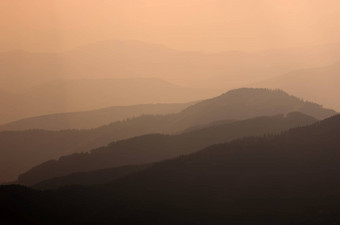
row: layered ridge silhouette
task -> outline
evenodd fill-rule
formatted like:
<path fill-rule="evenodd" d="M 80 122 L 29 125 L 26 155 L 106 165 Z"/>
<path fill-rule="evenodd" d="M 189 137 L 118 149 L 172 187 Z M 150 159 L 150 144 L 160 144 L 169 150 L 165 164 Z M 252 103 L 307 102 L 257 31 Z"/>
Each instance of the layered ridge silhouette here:
<path fill-rule="evenodd" d="M 247 138 L 212 146 L 192 154 L 157 163 L 139 172 L 121 178 L 106 185 L 87 187 L 76 186 L 50 191 L 38 191 L 18 186 L 1 187 L 2 209 L 7 217 L 2 218 L 22 222 L 42 222 L 46 224 L 63 223 L 81 224 L 90 223 L 109 224 L 113 222 L 123 224 L 143 223 L 152 224 L 258 224 L 334 224 L 340 217 L 338 210 L 340 195 L 339 169 L 340 153 L 339 131 L 340 125 L 340 116 L 338 115 L 305 127 L 295 128 L 277 135 Z M 13 211 L 17 217 L 11 218 Z"/>
<path fill-rule="evenodd" d="M 2 150 L 1 163 L 3 172 L 1 180 L 15 179 L 18 174 L 24 172 L 34 166 L 47 160 L 78 152 L 83 152 L 109 144 L 111 142 L 145 134 L 156 133 L 161 133 L 170 134 L 177 133 L 190 128 L 205 125 L 215 121 L 224 120 L 240 120 L 259 116 L 268 115 L 286 114 L 290 112 L 300 112 L 311 116 L 317 119 L 322 119 L 337 113 L 332 110 L 323 108 L 317 104 L 304 101 L 279 90 L 257 89 L 242 88 L 230 91 L 217 97 L 203 101 L 191 106 L 177 114 L 163 115 L 154 116 L 148 115 L 117 122 L 94 129 L 84 130 L 46 131 L 42 130 L 22 131 L 8 131 L 0 132 L 0 146 Z"/>
<path fill-rule="evenodd" d="M 28 117 L 76 111 L 91 110 L 115 105 L 186 102 L 211 97 L 223 90 L 247 86 L 259 81 L 275 77 L 299 69 L 325 66 L 340 61 L 340 44 L 250 52 L 231 51 L 212 53 L 177 51 L 163 46 L 135 41 L 105 41 L 82 46 L 65 52 L 53 53 L 34 53 L 17 50 L 8 52 L 0 53 L 0 89 L 11 93 L 5 99 L 5 106 L 0 111 L 0 124 Z M 315 101 L 332 108 L 337 107 L 337 103 L 325 98 L 311 99 L 310 100 Z M 332 99 L 332 94 L 326 89 L 319 93 Z M 212 89 L 185 88 L 177 85 L 182 85 L 190 87 L 203 87 Z M 328 87 L 319 82 L 318 87 L 326 88 Z M 158 79 L 147 79 L 143 82 L 144 77 L 154 77 Z M 297 90 L 301 92 L 304 88 L 302 84 Z M 141 87 L 136 86 L 139 82 L 144 83 Z M 309 99 L 309 96 L 295 94 Z M 159 79 L 170 81 L 172 85 Z M 117 91 L 122 88 L 130 91 Z M 128 86 L 126 82 L 136 84 Z M 261 86 L 273 88 L 275 86 Z M 151 91 L 158 88 L 158 92 Z M 339 82 L 337 77 L 334 83 Z M 130 79 L 117 79 L 122 77 Z"/>
<path fill-rule="evenodd" d="M 93 150 L 86 154 L 82 153 L 62 157 L 56 161 L 48 161 L 19 176 L 19 183 L 30 185 L 41 182 L 35 187 L 46 188 L 58 187 L 75 184 L 84 184 L 94 182 L 90 177 L 89 181 L 85 178 L 94 172 L 86 173 L 79 173 L 80 172 L 127 165 L 134 165 L 150 163 L 192 153 L 208 146 L 248 136 L 261 136 L 267 134 L 272 134 L 281 132 L 290 128 L 307 125 L 316 122 L 316 119 L 300 113 L 290 113 L 286 117 L 282 115 L 262 117 L 255 118 L 231 123 L 216 125 L 177 135 L 169 135 L 153 134 L 147 135 L 112 143 L 105 147 Z M 125 172 L 135 172 L 135 167 L 129 167 L 125 170 L 118 168 L 114 169 L 110 169 L 95 173 L 99 177 L 103 177 L 103 180 L 98 179 L 96 183 L 105 183 L 109 177 L 109 173 L 115 174 L 121 171 Z M 70 174 L 70 176 L 60 177 Z M 71 174 L 76 172 L 79 174 Z"/>

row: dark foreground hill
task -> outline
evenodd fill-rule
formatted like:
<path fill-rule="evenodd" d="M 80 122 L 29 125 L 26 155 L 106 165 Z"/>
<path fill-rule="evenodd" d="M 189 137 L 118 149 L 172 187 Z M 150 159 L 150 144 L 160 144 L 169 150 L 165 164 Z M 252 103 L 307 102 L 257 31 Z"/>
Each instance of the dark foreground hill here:
<path fill-rule="evenodd" d="M 125 139 L 145 134 L 156 133 L 162 133 L 167 134 L 178 133 L 189 128 L 205 125 L 218 120 L 241 120 L 261 116 L 269 115 L 286 114 L 290 112 L 300 112 L 311 116 L 318 119 L 322 119 L 337 114 L 332 110 L 323 108 L 315 103 L 306 102 L 298 98 L 279 90 L 255 89 L 241 88 L 226 93 L 217 97 L 199 102 L 176 114 L 152 116 L 143 116 L 123 121 L 112 123 L 95 129 L 83 130 L 49 131 L 38 130 L 3 132 L 0 132 L 0 170 L 4 172 L 0 176 L 0 181 L 14 180 L 18 175 L 39 164 L 47 160 L 56 159 L 62 156 L 78 152 L 85 152 L 98 147 L 104 146 L 114 141 Z"/>
<path fill-rule="evenodd" d="M 178 104 L 150 104 L 126 106 L 116 106 L 100 109 L 88 111 L 64 113 L 46 115 L 35 117 L 27 118 L 11 122 L 0 126 L 0 131 L 11 130 L 28 130 L 32 129 L 55 130 L 78 129 L 93 129 L 107 124 L 126 119 L 143 115 L 161 115 L 173 113 L 178 113 L 194 103 L 182 103 Z"/>
<path fill-rule="evenodd" d="M 223 144 L 212 146 L 193 154 L 158 163 L 140 172 L 124 177 L 104 186 L 83 187 L 77 186 L 50 191 L 38 191 L 19 186 L 3 186 L 0 190 L 2 220 L 14 223 L 57 224 L 203 224 L 271 224 L 284 225 L 288 224 L 319 225 L 339 224 L 340 214 L 340 166 L 340 116 L 336 116 L 306 127 L 293 129 L 278 135 L 256 138 L 246 138 Z"/>
<path fill-rule="evenodd" d="M 134 173 L 139 172 L 147 168 L 152 165 L 151 163 L 149 164 L 132 165 L 116 167 L 105 169 L 96 170 L 84 172 L 79 172 L 73 173 L 69 175 L 49 179 L 38 183 L 32 187 L 36 189 L 42 190 L 55 189 L 62 187 L 77 185 L 83 185 L 87 186 L 105 184 L 113 181 L 120 178 Z"/>
<path fill-rule="evenodd" d="M 159 161 L 194 152 L 211 145 L 221 143 L 248 136 L 261 136 L 267 134 L 272 134 L 281 132 L 290 128 L 307 125 L 316 122 L 315 118 L 299 113 L 290 113 L 286 117 L 282 115 L 261 117 L 230 123 L 217 125 L 177 135 L 170 135 L 152 134 L 133 138 L 112 143 L 107 146 L 93 150 L 89 153 L 74 154 L 62 157 L 58 160 L 52 160 L 44 163 L 33 168 L 27 172 L 19 176 L 19 183 L 30 185 L 40 182 L 36 187 L 43 188 L 54 188 L 67 185 L 76 184 L 92 184 L 92 172 L 88 173 L 71 174 L 74 173 L 95 170 L 106 168 L 149 163 Z M 97 177 L 103 177 L 103 180 L 98 179 L 95 183 L 104 183 L 108 181 L 105 173 L 116 173 L 116 170 L 102 170 L 103 176 L 96 172 Z M 128 171 L 135 171 L 128 168 Z M 84 179 L 88 176 L 88 180 Z M 64 177 L 60 176 L 71 175 Z"/>

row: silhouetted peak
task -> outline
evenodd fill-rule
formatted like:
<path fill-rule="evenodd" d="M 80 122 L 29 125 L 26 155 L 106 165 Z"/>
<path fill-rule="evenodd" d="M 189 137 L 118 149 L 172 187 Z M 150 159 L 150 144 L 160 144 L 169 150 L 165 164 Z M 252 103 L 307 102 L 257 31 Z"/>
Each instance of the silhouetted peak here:
<path fill-rule="evenodd" d="M 237 95 L 238 96 L 246 95 L 247 96 L 251 96 L 255 94 L 266 94 L 270 95 L 277 94 L 281 95 L 290 96 L 289 94 L 282 90 L 278 89 L 257 88 L 245 88 L 247 87 L 243 88 L 233 89 L 221 95 L 220 97 L 227 96 Z"/>
<path fill-rule="evenodd" d="M 195 115 L 197 120 L 201 121 L 201 123 L 206 122 L 212 122 L 212 120 L 235 119 L 245 119 L 258 116 L 269 115 L 286 114 L 292 112 L 300 112 L 309 115 L 318 119 L 324 119 L 336 114 L 335 110 L 326 109 L 317 104 L 309 102 L 289 94 L 281 90 L 277 89 L 274 90 L 262 88 L 241 88 L 237 89 L 231 90 L 217 97 L 209 99 L 199 102 L 199 103 L 189 107 L 183 111 L 183 116 L 193 118 Z"/>
<path fill-rule="evenodd" d="M 236 103 L 242 103 L 245 101 L 251 101 L 253 105 L 254 104 L 269 100 L 270 99 L 276 98 L 276 99 L 280 98 L 285 99 L 292 99 L 304 102 L 304 101 L 294 96 L 290 95 L 282 90 L 278 89 L 272 90 L 274 89 L 258 88 L 240 88 L 238 89 L 234 89 L 227 92 L 215 98 L 206 100 L 207 101 L 212 101 L 210 102 L 216 101 L 220 102 L 227 101 L 232 101 Z"/>
<path fill-rule="evenodd" d="M 274 90 L 262 88 L 240 88 L 238 89 L 234 89 L 227 92 L 217 97 L 205 100 L 193 106 L 188 108 L 188 110 L 198 107 L 204 106 L 225 105 L 225 104 L 230 105 L 235 105 L 246 104 L 257 105 L 262 104 L 274 99 L 279 103 L 277 100 L 285 100 L 289 99 L 292 100 L 296 100 L 303 103 L 304 101 L 299 99 L 296 97 L 290 95 L 283 91 L 278 89 Z"/>

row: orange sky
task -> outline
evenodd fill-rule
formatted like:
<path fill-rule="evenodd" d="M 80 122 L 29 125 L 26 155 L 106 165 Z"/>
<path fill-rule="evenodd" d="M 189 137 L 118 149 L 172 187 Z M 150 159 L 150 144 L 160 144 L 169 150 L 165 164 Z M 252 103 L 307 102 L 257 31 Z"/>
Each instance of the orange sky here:
<path fill-rule="evenodd" d="M 340 0 L 195 0 L 0 0 L 0 51 L 15 49 L 22 49 L 34 51 L 55 51 L 93 42 L 111 39 L 118 39 L 122 40 L 131 39 L 163 44 L 176 49 L 187 50 L 219 51 L 224 50 L 253 50 L 260 49 L 281 48 L 338 42 L 340 38 Z"/>

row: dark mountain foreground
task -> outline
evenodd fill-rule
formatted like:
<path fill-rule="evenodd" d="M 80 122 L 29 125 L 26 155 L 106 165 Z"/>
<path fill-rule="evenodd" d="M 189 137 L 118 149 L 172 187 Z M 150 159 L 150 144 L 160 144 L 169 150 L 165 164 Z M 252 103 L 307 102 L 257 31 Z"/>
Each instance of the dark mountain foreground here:
<path fill-rule="evenodd" d="M 105 184 L 117 179 L 143 170 L 147 168 L 153 164 L 142 164 L 140 165 L 135 165 L 116 167 L 91 171 L 73 173 L 69 175 L 60 177 L 53 178 L 40 182 L 33 186 L 33 188 L 41 190 L 56 189 L 62 187 L 77 185 L 86 185 L 84 186 L 94 185 Z"/>
<path fill-rule="evenodd" d="M 22 184 L 32 185 L 38 183 L 36 187 L 43 188 L 53 188 L 76 184 L 89 184 L 93 183 L 92 178 L 94 172 L 80 173 L 81 172 L 128 165 L 135 165 L 149 163 L 172 158 L 182 155 L 191 153 L 214 144 L 221 143 L 240 138 L 250 136 L 261 136 L 267 134 L 272 134 L 281 132 L 290 128 L 307 125 L 316 122 L 315 118 L 299 113 L 290 113 L 286 117 L 282 115 L 262 117 L 258 117 L 251 119 L 236 122 L 217 125 L 177 135 L 170 135 L 152 134 L 116 142 L 109 144 L 108 146 L 93 150 L 89 153 L 74 154 L 62 157 L 58 160 L 52 160 L 37 166 L 25 173 L 19 176 L 19 182 Z M 95 183 L 103 183 L 107 182 L 108 174 L 120 173 L 121 170 L 125 172 L 127 170 L 118 168 L 113 170 L 109 169 L 95 172 L 98 178 L 103 177 L 102 179 L 97 179 Z M 128 166 L 127 171 L 133 171 Z"/>
<path fill-rule="evenodd" d="M 338 115 L 320 122 L 304 127 L 289 130 L 278 135 L 240 139 L 232 142 L 212 146 L 193 154 L 157 163 L 141 171 L 119 179 L 105 185 L 88 187 L 84 186 L 76 186 L 48 191 L 39 191 L 21 186 L 2 186 L 0 192 L 2 221 L 25 224 L 138 224 L 283 224 L 299 224 L 318 225 L 339 224 L 340 214 L 340 166 L 340 116 Z"/>

